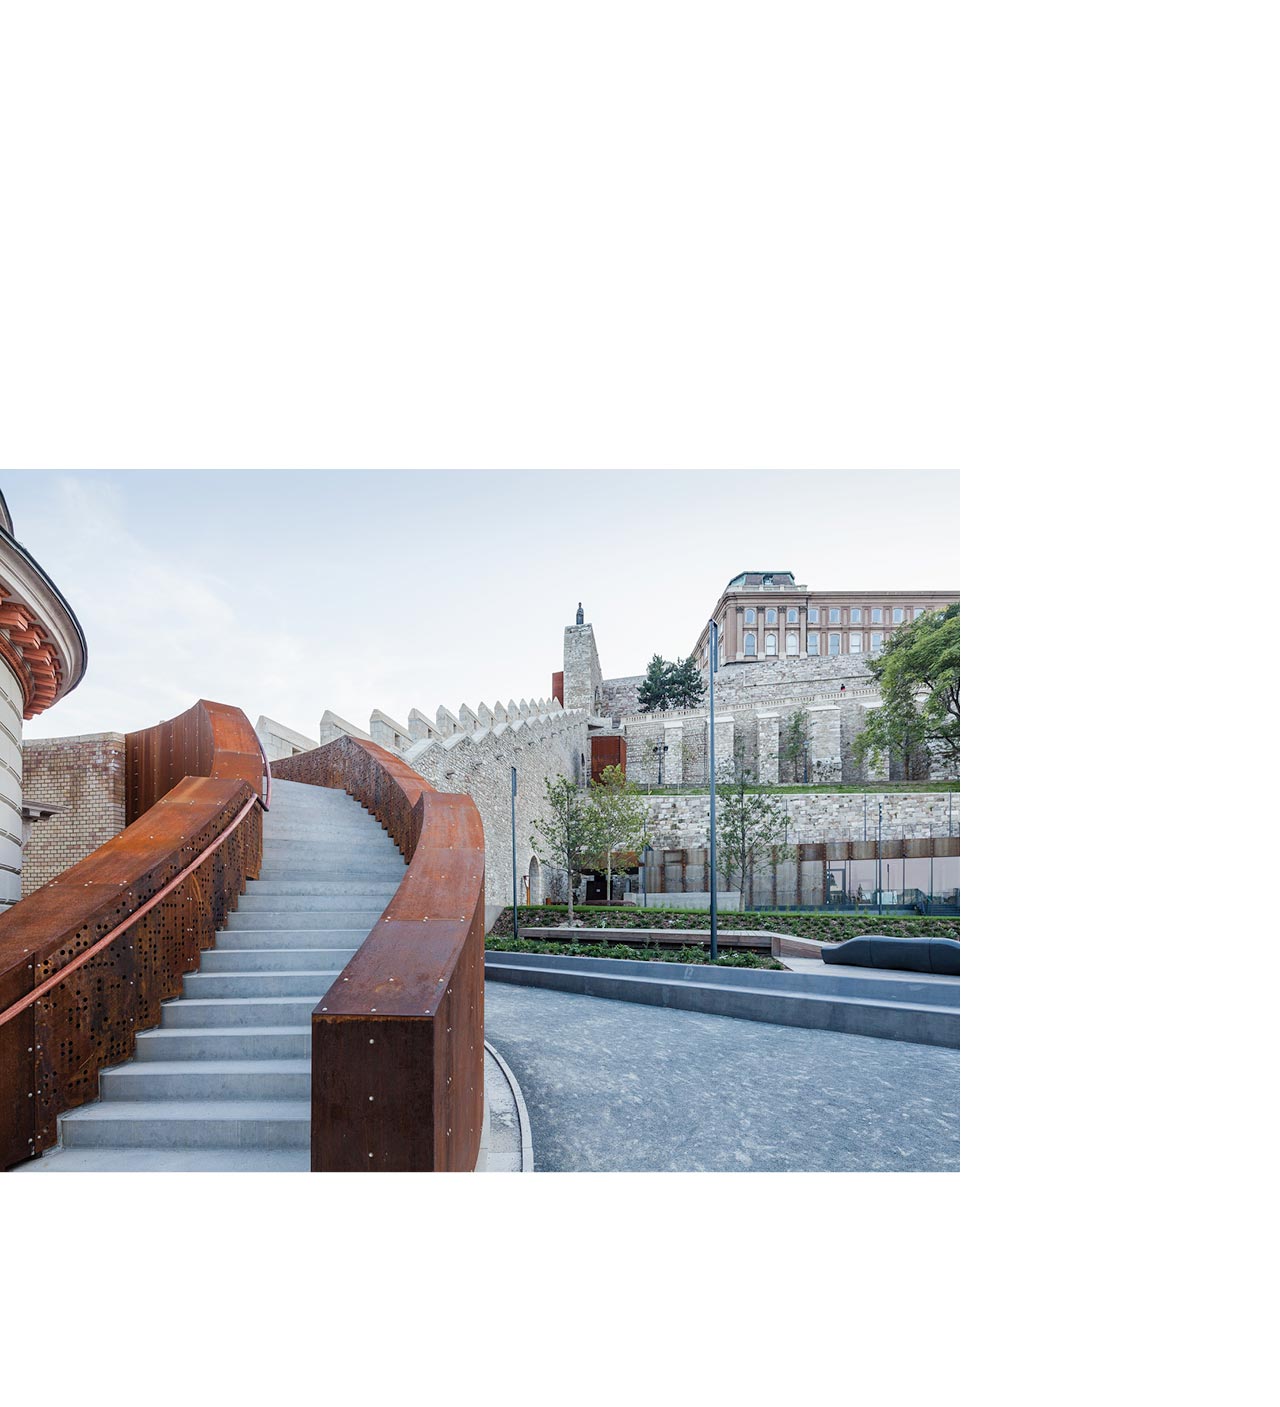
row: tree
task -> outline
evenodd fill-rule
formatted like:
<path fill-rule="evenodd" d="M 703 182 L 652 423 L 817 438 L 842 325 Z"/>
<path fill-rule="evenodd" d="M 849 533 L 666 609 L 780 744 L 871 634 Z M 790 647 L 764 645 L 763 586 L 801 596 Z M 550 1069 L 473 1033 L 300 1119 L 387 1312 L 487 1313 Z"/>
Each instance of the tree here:
<path fill-rule="evenodd" d="M 579 877 L 602 848 L 597 830 L 597 814 L 590 804 L 587 792 L 570 778 L 562 776 L 554 780 L 544 779 L 547 815 L 535 821 L 531 845 L 542 861 L 564 869 L 569 877 L 568 922 L 572 925 L 574 891 Z"/>
<path fill-rule="evenodd" d="M 882 704 L 872 712 L 853 746 L 853 756 L 860 766 L 868 758 L 901 757 L 906 778 L 927 768 L 928 757 L 935 753 L 958 768 L 960 756 L 960 606 L 954 603 L 941 611 L 928 612 L 891 636 L 882 654 L 869 660 L 869 667 L 880 688 Z"/>
<path fill-rule="evenodd" d="M 647 842 L 648 808 L 640 798 L 639 787 L 627 780 L 622 766 L 610 765 L 603 769 L 599 780 L 590 784 L 589 799 L 594 815 L 596 831 L 603 850 L 602 860 L 606 871 L 606 902 L 611 896 L 612 854 L 616 850 L 642 851 Z"/>
<path fill-rule="evenodd" d="M 643 713 L 661 711 L 666 708 L 670 692 L 670 679 L 673 666 L 656 653 L 650 661 L 638 691 L 638 710 Z"/>
<path fill-rule="evenodd" d="M 717 819 L 718 844 L 728 858 L 727 871 L 731 878 L 736 872 L 747 906 L 753 901 L 754 867 L 767 850 L 780 844 L 787 833 L 786 808 L 767 793 L 750 790 L 750 774 L 744 769 L 738 769 L 735 780 L 717 787 L 718 810 Z"/>
<path fill-rule="evenodd" d="M 707 687 L 693 657 L 688 657 L 677 661 L 670 669 L 667 706 L 672 708 L 693 709 L 700 707 L 706 696 Z"/>
<path fill-rule="evenodd" d="M 805 710 L 797 709 L 788 719 L 784 729 L 781 751 L 781 756 L 791 763 L 793 780 L 798 782 L 802 780 L 803 774 L 802 766 L 807 749 L 811 743 L 810 718 Z"/>

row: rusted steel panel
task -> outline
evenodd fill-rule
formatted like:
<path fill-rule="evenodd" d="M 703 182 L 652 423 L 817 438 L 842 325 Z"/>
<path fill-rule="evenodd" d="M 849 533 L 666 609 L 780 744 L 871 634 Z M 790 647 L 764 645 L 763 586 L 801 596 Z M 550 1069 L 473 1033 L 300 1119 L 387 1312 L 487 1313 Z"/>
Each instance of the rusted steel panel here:
<path fill-rule="evenodd" d="M 618 736 L 592 736 L 591 741 L 591 777 L 593 781 L 600 781 L 603 770 L 609 766 L 622 766 L 625 775 L 626 757 L 626 743 L 624 737 Z"/>
<path fill-rule="evenodd" d="M 471 1171 L 478 1157 L 483 1111 L 483 1029 L 484 843 L 479 811 L 467 795 L 438 793 L 400 759 L 371 743 L 345 736 L 325 746 L 275 763 L 275 777 L 346 790 L 379 820 L 408 860 L 405 878 L 366 940 L 313 1011 L 311 1152 L 314 1171 Z"/>
<path fill-rule="evenodd" d="M 256 794 L 262 795 L 263 759 L 253 727 L 240 709 L 202 699 L 184 713 L 150 728 L 126 735 L 126 821 L 134 821 L 185 777 L 196 776 L 245 781 Z"/>
<path fill-rule="evenodd" d="M 56 1116 L 97 1097 L 99 1070 L 131 1058 L 137 1031 L 159 1023 L 161 1001 L 180 995 L 183 974 L 194 969 L 261 862 L 262 825 L 260 807 L 247 808 L 261 779 L 261 754 L 251 768 L 239 746 L 253 730 L 239 711 L 204 701 L 170 723 L 134 736 L 134 799 L 145 797 L 168 775 L 174 756 L 224 774 L 182 776 L 117 836 L 0 916 L 0 1015 L 62 971 L 68 974 L 26 1008 L 0 1021 L 0 1166 L 11 1166 L 56 1142 Z M 108 937 L 106 945 L 75 967 L 87 952 Z"/>

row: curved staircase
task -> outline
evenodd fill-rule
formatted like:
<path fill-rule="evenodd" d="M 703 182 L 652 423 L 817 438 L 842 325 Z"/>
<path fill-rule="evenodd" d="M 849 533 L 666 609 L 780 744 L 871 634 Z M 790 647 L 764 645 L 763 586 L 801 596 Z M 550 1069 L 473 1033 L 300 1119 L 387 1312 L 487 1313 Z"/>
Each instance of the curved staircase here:
<path fill-rule="evenodd" d="M 349 794 L 330 788 L 276 779 L 264 828 L 262 869 L 195 972 L 184 977 L 182 997 L 163 1005 L 160 1027 L 138 1033 L 135 1059 L 100 1074 L 100 1098 L 59 1118 L 59 1148 L 23 1166 L 22 1171 L 154 1170 L 309 1171 L 311 1012 L 369 933 L 406 874 L 405 861 L 383 828 Z"/>

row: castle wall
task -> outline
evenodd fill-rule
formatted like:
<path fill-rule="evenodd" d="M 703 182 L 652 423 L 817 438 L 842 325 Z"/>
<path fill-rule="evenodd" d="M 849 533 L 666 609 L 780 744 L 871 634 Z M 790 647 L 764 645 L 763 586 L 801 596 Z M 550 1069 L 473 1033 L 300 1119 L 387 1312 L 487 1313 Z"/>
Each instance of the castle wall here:
<path fill-rule="evenodd" d="M 787 817 L 787 841 L 792 844 L 813 842 L 876 839 L 877 808 L 883 806 L 882 837 L 885 841 L 960 835 L 960 793 L 800 793 L 775 793 L 769 798 L 781 806 Z M 654 846 L 676 848 L 706 846 L 709 836 L 709 797 L 703 793 L 668 796 L 656 795 L 642 797 L 648 810 L 650 830 Z"/>
<path fill-rule="evenodd" d="M 564 637 L 564 707 L 568 712 L 579 708 L 593 715 L 598 714 L 602 705 L 602 677 L 593 628 L 590 624 L 566 626 Z"/>
<path fill-rule="evenodd" d="M 512 874 L 510 769 L 514 764 L 519 774 L 516 808 L 516 870 L 521 881 L 530 874 L 535 822 L 548 818 L 544 782 L 565 776 L 581 780 L 586 776 L 584 761 L 589 753 L 585 711 L 568 712 L 544 703 L 547 712 L 417 742 L 404 755 L 405 761 L 441 792 L 465 792 L 475 800 L 484 826 L 486 861 L 486 903 L 491 907 L 510 903 Z M 552 867 L 540 865 L 548 897 L 563 885 Z"/>

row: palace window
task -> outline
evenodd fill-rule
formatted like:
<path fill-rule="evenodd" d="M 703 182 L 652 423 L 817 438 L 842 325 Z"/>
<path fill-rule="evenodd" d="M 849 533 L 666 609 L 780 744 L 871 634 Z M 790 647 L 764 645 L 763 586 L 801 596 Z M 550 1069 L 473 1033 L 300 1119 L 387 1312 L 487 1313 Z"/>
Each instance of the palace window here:
<path fill-rule="evenodd" d="M 765 638 L 765 650 L 766 656 L 776 656 L 777 652 L 777 639 L 776 634 L 768 633 Z"/>
<path fill-rule="evenodd" d="M 756 652 L 756 634 L 753 632 L 747 632 L 744 636 L 744 654 L 750 656 L 755 656 Z"/>
<path fill-rule="evenodd" d="M 849 638 L 849 653 L 862 653 L 862 637 L 860 633 L 852 633 Z"/>
<path fill-rule="evenodd" d="M 817 656 L 820 652 L 820 635 L 816 632 L 808 634 L 807 641 L 807 650 L 808 654 Z"/>
<path fill-rule="evenodd" d="M 894 624 L 901 624 L 905 619 L 905 613 L 904 608 L 896 607 L 892 611 L 892 620 Z"/>
<path fill-rule="evenodd" d="M 744 623 L 748 625 L 752 625 L 756 624 L 757 613 L 755 607 L 746 607 L 744 611 Z"/>
<path fill-rule="evenodd" d="M 777 625 L 777 608 L 770 607 L 766 609 L 766 616 L 765 623 L 768 625 Z"/>
<path fill-rule="evenodd" d="M 828 637 L 828 654 L 835 657 L 841 653 L 841 636 L 838 634 L 830 634 Z"/>
<path fill-rule="evenodd" d="M 851 607 L 849 617 L 851 624 L 860 624 L 863 619 L 863 613 L 862 608 L 856 607 Z"/>
<path fill-rule="evenodd" d="M 872 653 L 878 653 L 882 650 L 884 635 L 880 632 L 872 632 L 870 638 Z"/>
<path fill-rule="evenodd" d="M 871 610 L 871 622 L 874 624 L 879 624 L 883 622 L 883 610 L 879 607 L 873 607 Z"/>
<path fill-rule="evenodd" d="M 926 613 L 927 608 L 923 607 L 915 607 L 913 613 L 913 619 L 918 619 Z"/>
<path fill-rule="evenodd" d="M 788 631 L 786 635 L 786 655 L 799 655 L 799 637 L 798 632 L 792 632 Z"/>
<path fill-rule="evenodd" d="M 797 624 L 799 617 L 798 607 L 789 607 L 787 610 L 787 624 Z"/>
<path fill-rule="evenodd" d="M 832 624 L 838 624 L 841 620 L 841 608 L 837 607 L 830 607 L 828 613 L 828 621 Z"/>
<path fill-rule="evenodd" d="M 809 606 L 807 612 L 807 619 L 809 624 L 820 624 L 820 607 Z"/>

